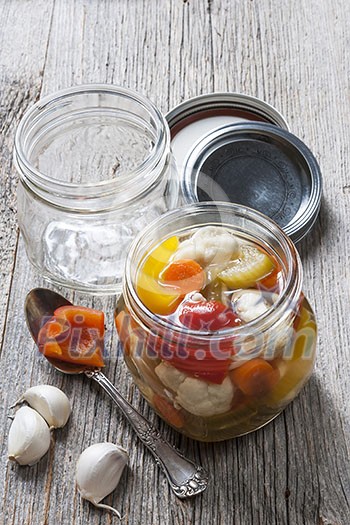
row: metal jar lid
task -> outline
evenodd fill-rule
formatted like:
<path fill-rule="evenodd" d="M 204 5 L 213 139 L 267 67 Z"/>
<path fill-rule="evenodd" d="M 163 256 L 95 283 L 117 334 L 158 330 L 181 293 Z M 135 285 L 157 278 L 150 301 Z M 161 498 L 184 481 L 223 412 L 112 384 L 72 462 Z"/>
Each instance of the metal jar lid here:
<path fill-rule="evenodd" d="M 273 107 L 267 103 L 255 97 L 237 93 L 209 93 L 188 100 L 175 107 L 165 116 L 170 129 L 172 142 L 172 150 L 180 173 L 186 158 L 195 142 L 210 131 L 226 124 L 257 121 L 269 123 L 287 130 L 289 127 L 283 116 Z"/>
<path fill-rule="evenodd" d="M 244 122 L 222 126 L 211 131 L 197 141 L 188 155 L 181 174 L 184 197 L 186 202 L 206 201 L 227 201 L 245 205 L 255 209 L 274 219 L 294 242 L 300 241 L 308 232 L 316 220 L 320 205 L 322 189 L 321 173 L 317 162 L 311 151 L 301 140 L 285 129 L 272 124 L 255 122 Z"/>

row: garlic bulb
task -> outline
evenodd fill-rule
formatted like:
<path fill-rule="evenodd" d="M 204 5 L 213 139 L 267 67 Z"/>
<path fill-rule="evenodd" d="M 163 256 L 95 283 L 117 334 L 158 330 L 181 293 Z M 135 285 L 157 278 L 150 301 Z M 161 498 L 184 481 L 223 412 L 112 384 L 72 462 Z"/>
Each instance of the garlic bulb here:
<path fill-rule="evenodd" d="M 76 470 L 76 478 L 78 490 L 82 497 L 92 503 L 97 507 L 107 509 L 115 513 L 120 518 L 120 513 L 112 507 L 100 503 L 100 501 L 113 491 L 117 486 L 125 466 L 128 462 L 128 452 L 121 447 L 112 443 L 105 442 L 92 445 L 83 451 L 78 460 Z"/>
<path fill-rule="evenodd" d="M 40 385 L 29 388 L 19 400 L 15 404 L 25 401 L 45 419 L 51 428 L 59 428 L 65 425 L 71 413 L 71 406 L 66 394 L 56 387 L 49 385 Z"/>
<path fill-rule="evenodd" d="M 50 433 L 49 428 L 44 419 L 36 411 L 29 407 L 25 406 L 19 409 L 16 413 L 9 432 L 8 441 L 8 455 L 10 460 L 14 460 L 21 465 L 32 465 L 38 462 L 46 453 L 50 446 Z"/>

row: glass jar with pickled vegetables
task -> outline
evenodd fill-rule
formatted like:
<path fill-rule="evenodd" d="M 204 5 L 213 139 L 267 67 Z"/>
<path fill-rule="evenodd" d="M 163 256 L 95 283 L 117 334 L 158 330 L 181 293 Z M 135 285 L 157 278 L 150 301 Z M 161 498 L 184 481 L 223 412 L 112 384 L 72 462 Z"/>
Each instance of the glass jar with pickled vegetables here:
<path fill-rule="evenodd" d="M 122 296 L 116 308 L 116 325 L 127 365 L 139 389 L 153 408 L 168 424 L 189 437 L 203 441 L 217 441 L 235 437 L 256 430 L 276 417 L 298 393 L 313 371 L 316 343 L 316 324 L 311 307 L 302 293 L 302 268 L 298 254 L 292 242 L 274 222 L 256 211 L 239 205 L 215 202 L 195 204 L 167 213 L 148 226 L 135 240 L 128 254 Z"/>

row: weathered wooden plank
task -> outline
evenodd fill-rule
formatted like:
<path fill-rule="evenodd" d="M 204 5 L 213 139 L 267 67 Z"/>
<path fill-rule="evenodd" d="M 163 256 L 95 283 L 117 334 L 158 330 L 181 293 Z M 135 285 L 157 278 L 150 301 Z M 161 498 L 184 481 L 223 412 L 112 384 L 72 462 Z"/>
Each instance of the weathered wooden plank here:
<path fill-rule="evenodd" d="M 350 303 L 348 254 L 349 244 L 349 132 L 348 75 L 350 30 L 346 19 L 346 0 L 301 3 L 294 0 L 282 6 L 277 0 L 246 2 L 223 0 L 161 2 L 140 0 L 55 2 L 50 23 L 51 2 L 44 5 L 36 33 L 34 2 L 2 2 L 0 42 L 1 85 L 7 85 L 7 77 L 15 78 L 29 93 L 27 104 L 41 91 L 46 93 L 77 83 L 107 81 L 135 88 L 149 96 L 163 111 L 190 96 L 214 90 L 241 91 L 264 98 L 282 111 L 295 133 L 302 137 L 318 157 L 325 177 L 325 203 L 317 226 L 300 248 L 305 268 L 305 289 L 316 309 L 320 327 L 320 341 L 316 372 L 297 400 L 275 421 L 255 434 L 218 444 L 199 444 L 186 439 L 165 426 L 141 400 L 118 353 L 112 317 L 114 299 L 77 296 L 76 301 L 108 311 L 108 345 L 112 353 L 106 373 L 134 405 L 159 426 L 168 438 L 189 455 L 206 465 L 213 476 L 208 492 L 193 500 L 178 502 L 170 492 L 164 477 L 108 399 L 85 377 L 67 378 L 51 370 L 36 352 L 24 324 L 22 309 L 26 291 L 42 282 L 27 264 L 22 241 L 19 245 L 7 313 L 6 308 L 16 236 L 13 214 L 5 212 L 6 238 L 0 241 L 0 254 L 9 249 L 9 256 L 0 266 L 5 272 L 5 300 L 0 306 L 0 319 L 7 319 L 1 363 L 3 407 L 0 416 L 4 431 L 0 437 L 3 510 L 0 524 L 59 524 L 112 523 L 112 518 L 80 501 L 74 486 L 75 462 L 81 450 L 93 442 L 108 440 L 119 442 L 131 451 L 130 468 L 125 472 L 119 489 L 106 500 L 126 514 L 125 524 L 158 524 L 319 525 L 348 525 L 350 514 L 348 367 L 349 327 L 341 323 Z M 29 385 L 46 382 L 65 389 L 75 405 L 68 427 L 57 432 L 49 455 L 32 469 L 6 465 L 6 438 L 9 426 L 8 407 Z M 9 173 L 13 127 L 5 135 L 8 150 L 1 148 L 3 181 L 8 185 L 1 198 L 7 209 L 14 199 L 14 185 Z M 14 99 L 14 87 L 9 95 L 1 96 L 1 122 L 9 123 L 24 104 Z M 30 82 L 43 67 L 43 85 L 40 77 Z M 46 41 L 50 30 L 50 38 L 45 59 Z M 6 46 L 11 36 L 14 46 Z M 24 44 L 19 44 L 20 29 Z"/>
<path fill-rule="evenodd" d="M 255 515 L 251 504 L 252 520 L 247 515 L 242 523 L 348 523 L 350 515 L 349 505 L 350 483 L 348 472 L 349 460 L 348 448 L 349 407 L 343 394 L 348 390 L 348 370 L 340 365 L 348 351 L 348 329 L 340 326 L 344 304 L 350 304 L 348 280 L 348 236 L 349 207 L 348 195 L 344 191 L 349 179 L 347 168 L 349 156 L 348 142 L 345 138 L 349 132 L 349 107 L 345 100 L 349 93 L 340 87 L 348 85 L 348 55 L 346 18 L 341 17 L 342 3 L 312 2 L 301 5 L 298 1 L 282 5 L 272 0 L 264 3 L 234 3 L 230 6 L 212 2 L 211 13 L 213 32 L 214 70 L 222 73 L 215 75 L 215 90 L 242 91 L 265 99 L 282 111 L 291 126 L 291 130 L 305 141 L 317 156 L 324 174 L 324 200 L 320 218 L 314 230 L 300 246 L 305 272 L 305 290 L 316 310 L 320 332 L 319 355 L 315 375 L 298 399 L 275 423 L 275 436 L 284 441 L 283 451 L 265 450 L 259 467 L 272 462 L 279 468 L 272 473 L 274 482 L 265 500 L 262 515 Z M 268 439 L 271 431 L 269 427 L 257 434 Z M 256 491 L 258 479 L 250 486 Z"/>
<path fill-rule="evenodd" d="M 18 237 L 15 214 L 16 206 L 15 193 L 17 176 L 12 168 L 12 157 L 14 134 L 15 129 L 26 108 L 39 97 L 41 91 L 43 70 L 45 62 L 46 51 L 52 7 L 52 2 L 37 2 L 37 7 L 41 12 L 43 18 L 39 20 L 30 3 L 8 2 L 2 1 L 1 5 L 0 54 L 0 153 L 1 157 L 0 170 L 0 270 L 1 280 L 0 303 L 0 350 L 2 345 L 2 334 L 6 319 L 8 298 L 12 280 L 12 273 Z"/>

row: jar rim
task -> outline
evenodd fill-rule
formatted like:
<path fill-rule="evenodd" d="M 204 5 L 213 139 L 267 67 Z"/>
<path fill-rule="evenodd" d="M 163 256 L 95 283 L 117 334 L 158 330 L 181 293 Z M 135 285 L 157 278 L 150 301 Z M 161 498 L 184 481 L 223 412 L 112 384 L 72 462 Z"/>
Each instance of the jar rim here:
<path fill-rule="evenodd" d="M 150 323 L 155 325 L 161 329 L 169 329 L 176 334 L 184 334 L 194 339 L 201 340 L 208 338 L 212 340 L 220 340 L 227 338 L 253 336 L 265 332 L 270 328 L 284 322 L 285 317 L 289 316 L 291 311 L 295 310 L 300 300 L 302 281 L 302 267 L 299 255 L 293 242 L 273 220 L 261 213 L 251 208 L 239 204 L 215 201 L 209 202 L 194 203 L 168 212 L 157 218 L 138 234 L 130 246 L 125 265 L 123 284 L 123 297 L 128 308 L 135 306 L 146 328 L 150 329 Z M 242 325 L 215 332 L 209 332 L 193 330 L 170 323 L 156 314 L 146 307 L 137 294 L 131 274 L 134 263 L 133 259 L 142 240 L 146 235 L 157 229 L 160 224 L 175 222 L 177 217 L 192 213 L 210 211 L 231 212 L 256 222 L 274 236 L 288 258 L 288 270 L 285 280 L 285 284 L 277 300 L 266 313 L 253 320 Z"/>
<path fill-rule="evenodd" d="M 76 192 L 79 196 L 96 196 L 96 191 L 103 196 L 123 192 L 126 187 L 130 188 L 130 183 L 136 184 L 136 179 L 143 179 L 145 172 L 149 173 L 156 167 L 166 151 L 170 148 L 170 133 L 165 118 L 155 105 L 146 97 L 131 89 L 111 84 L 95 83 L 77 85 L 57 91 L 44 97 L 39 100 L 25 112 L 16 130 L 14 145 L 14 155 L 17 168 L 22 176 L 34 186 L 60 195 L 70 196 Z M 148 111 L 157 125 L 157 134 L 152 149 L 138 166 L 126 173 L 121 175 L 114 179 L 103 180 L 98 182 L 76 183 L 65 181 L 61 181 L 46 175 L 32 165 L 28 158 L 24 145 L 25 139 L 26 127 L 31 125 L 30 130 L 35 125 L 39 115 L 43 115 L 57 103 L 70 96 L 80 95 L 85 93 L 92 94 L 102 93 L 119 95 L 132 100 Z M 154 183 L 153 178 L 147 185 Z"/>

